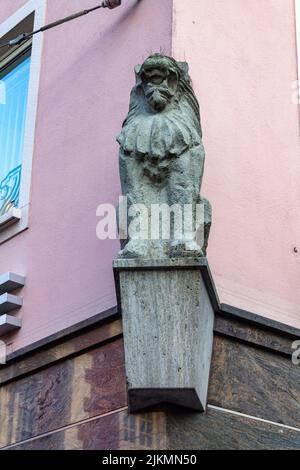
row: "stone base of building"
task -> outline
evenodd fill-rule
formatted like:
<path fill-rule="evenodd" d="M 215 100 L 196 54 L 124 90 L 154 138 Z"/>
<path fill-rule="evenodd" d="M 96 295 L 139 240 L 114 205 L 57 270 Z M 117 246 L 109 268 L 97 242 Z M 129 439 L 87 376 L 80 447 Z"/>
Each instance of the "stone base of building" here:
<path fill-rule="evenodd" d="M 300 331 L 256 315 L 222 304 L 215 311 L 214 337 L 212 361 L 208 392 L 208 404 L 206 413 L 199 413 L 172 405 L 160 405 L 147 412 L 129 413 L 126 382 L 122 322 L 117 308 L 108 311 L 11 355 L 6 366 L 0 366 L 0 445 L 1 449 L 68 450 L 123 450 L 130 449 L 155 450 L 268 449 L 300 449 L 300 366 L 292 364 L 292 343 L 300 338 Z"/>

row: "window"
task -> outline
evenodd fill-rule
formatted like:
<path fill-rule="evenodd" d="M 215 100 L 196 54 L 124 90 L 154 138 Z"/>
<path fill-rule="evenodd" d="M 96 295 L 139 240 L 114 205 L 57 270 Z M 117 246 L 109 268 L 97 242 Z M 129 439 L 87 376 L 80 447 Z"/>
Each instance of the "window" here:
<path fill-rule="evenodd" d="M 35 129 L 43 35 L 39 34 L 18 46 L 12 48 L 6 47 L 0 49 L 0 244 L 28 227 L 29 215 L 31 174 L 34 145 Z M 45 0 L 29 0 L 22 8 L 0 25 L 0 43 L 4 43 L 24 32 L 30 32 L 41 27 L 45 24 L 45 12 L 46 4 Z"/>
<path fill-rule="evenodd" d="M 21 174 L 22 172 L 22 162 L 26 113 L 30 72 L 31 54 L 31 40 L 29 44 L 24 44 L 20 50 L 15 51 L 3 60 L 0 64 L 1 95 L 0 118 L 0 154 L 1 158 L 0 173 L 0 216 L 6 214 L 12 207 L 19 207 Z"/>

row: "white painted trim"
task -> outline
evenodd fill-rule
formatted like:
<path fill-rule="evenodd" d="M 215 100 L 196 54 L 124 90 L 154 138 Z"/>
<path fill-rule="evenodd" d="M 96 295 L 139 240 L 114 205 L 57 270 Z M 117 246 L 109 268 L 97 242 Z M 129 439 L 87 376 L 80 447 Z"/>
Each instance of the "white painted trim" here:
<path fill-rule="evenodd" d="M 300 80 L 300 0 L 295 0 L 295 8 L 296 28 L 296 32 L 297 52 L 297 57 L 298 75 L 298 80 Z"/>
<path fill-rule="evenodd" d="M 278 427 L 282 429 L 282 428 L 297 432 L 300 432 L 300 428 L 298 428 L 272 421 L 261 418 L 256 417 L 252 415 L 249 415 L 238 412 L 231 410 L 222 408 L 212 405 L 207 405 L 207 408 L 210 409 L 233 415 L 244 418 L 249 419 L 260 422 L 270 425 Z"/>
<path fill-rule="evenodd" d="M 22 231 L 28 228 L 29 220 L 30 191 L 31 183 L 32 164 L 34 148 L 37 108 L 38 102 L 39 86 L 42 56 L 43 40 L 43 34 L 38 34 L 33 37 L 30 74 L 27 109 L 25 125 L 23 154 L 22 163 L 22 169 L 19 207 L 21 211 L 21 220 L 16 224 L 0 232 L 0 244 Z M 11 30 L 33 12 L 35 13 L 34 26 L 35 30 L 40 28 L 45 24 L 47 0 L 29 0 L 26 4 L 0 25 L 0 38 L 7 34 Z"/>
<path fill-rule="evenodd" d="M 4 230 L 9 226 L 14 223 L 19 222 L 22 216 L 21 211 L 21 210 L 17 208 L 13 208 L 9 210 L 4 214 L 5 215 L 0 216 L 0 233 Z"/>

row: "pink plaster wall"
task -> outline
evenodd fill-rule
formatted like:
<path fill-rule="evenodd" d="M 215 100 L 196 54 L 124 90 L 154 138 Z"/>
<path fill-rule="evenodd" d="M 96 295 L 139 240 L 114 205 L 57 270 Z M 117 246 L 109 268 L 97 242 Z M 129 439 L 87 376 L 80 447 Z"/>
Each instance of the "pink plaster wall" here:
<path fill-rule="evenodd" d="M 294 0 L 174 0 L 173 33 L 173 53 L 176 59 L 188 60 L 195 89 L 201 104 L 202 120 L 207 157 L 203 191 L 213 204 L 214 216 L 208 256 L 222 302 L 231 304 L 300 327 L 300 162 L 298 106 L 292 103 L 291 83 L 297 79 Z M 299 254 L 294 253 L 294 247 L 298 248 Z"/>
<path fill-rule="evenodd" d="M 0 246 L 0 272 L 11 271 L 27 275 L 27 285 L 22 291 L 24 306 L 21 311 L 23 326 L 20 332 L 8 339 L 13 350 L 31 343 L 109 308 L 116 304 L 112 267 L 112 260 L 118 251 L 118 243 L 114 241 L 99 241 L 96 237 L 96 209 L 99 203 L 116 203 L 119 197 L 118 148 L 115 138 L 128 111 L 129 94 L 134 82 L 133 66 L 142 61 L 152 52 L 163 50 L 169 55 L 171 51 L 172 0 L 161 1 L 157 15 L 157 0 L 123 0 L 123 7 L 112 11 L 102 10 L 45 33 L 33 167 L 30 221 L 30 229 Z M 47 23 L 97 4 L 97 0 L 48 0 Z M 0 23 L 26 2 L 19 0 L 1 0 L 0 13 Z"/>
<path fill-rule="evenodd" d="M 27 285 L 22 291 L 24 306 L 20 313 L 23 319 L 23 329 L 9 339 L 13 351 L 111 307 L 116 304 L 111 264 L 119 243 L 110 241 L 101 242 L 96 239 L 96 207 L 102 202 L 115 204 L 120 194 L 116 137 L 128 109 L 129 92 L 133 83 L 133 66 L 158 49 L 171 54 L 172 2 L 173 6 L 173 53 L 176 58 L 188 60 L 196 92 L 201 104 L 204 139 L 207 155 L 203 192 L 211 200 L 214 210 L 214 220 L 208 256 L 222 301 L 300 327 L 300 255 L 293 252 L 294 246 L 300 248 L 300 218 L 298 210 L 300 199 L 300 161 L 298 107 L 291 102 L 291 84 L 297 77 L 294 0 L 161 0 L 157 11 L 158 0 L 123 0 L 123 7 L 112 12 L 102 11 L 45 33 L 33 169 L 30 229 L 0 246 L 0 273 L 9 270 L 27 275 Z M 98 3 L 93 0 L 48 0 L 47 22 Z M 24 4 L 26 0 L 1 0 L 0 23 Z"/>

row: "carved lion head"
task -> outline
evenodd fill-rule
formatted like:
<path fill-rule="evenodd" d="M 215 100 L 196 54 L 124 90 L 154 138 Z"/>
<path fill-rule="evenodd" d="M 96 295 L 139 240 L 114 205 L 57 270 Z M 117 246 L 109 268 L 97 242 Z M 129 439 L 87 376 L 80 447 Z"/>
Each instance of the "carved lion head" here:
<path fill-rule="evenodd" d="M 194 111 L 199 117 L 199 106 L 191 85 L 188 64 L 185 62 L 176 62 L 173 58 L 157 53 L 147 58 L 142 65 L 138 65 L 135 69 L 136 75 L 136 92 L 142 93 L 145 100 L 153 112 L 161 112 L 174 101 L 179 101 L 183 94 L 190 99 L 190 104 L 194 106 Z"/>
<path fill-rule="evenodd" d="M 200 144 L 202 135 L 200 117 L 199 104 L 192 88 L 188 70 L 188 64 L 184 62 L 178 62 L 170 57 L 157 53 L 147 58 L 142 65 L 135 67 L 136 83 L 131 93 L 129 113 L 123 124 L 123 130 L 117 139 L 125 154 L 132 154 L 142 158 L 158 159 L 160 160 L 174 156 L 178 156 L 188 149 Z"/>
<path fill-rule="evenodd" d="M 179 79 L 179 75 L 178 71 L 170 59 L 158 54 L 156 54 L 149 57 L 137 71 L 137 81 L 143 90 L 146 102 L 147 102 L 154 112 L 159 112 L 163 111 L 175 95 L 178 89 Z"/>

